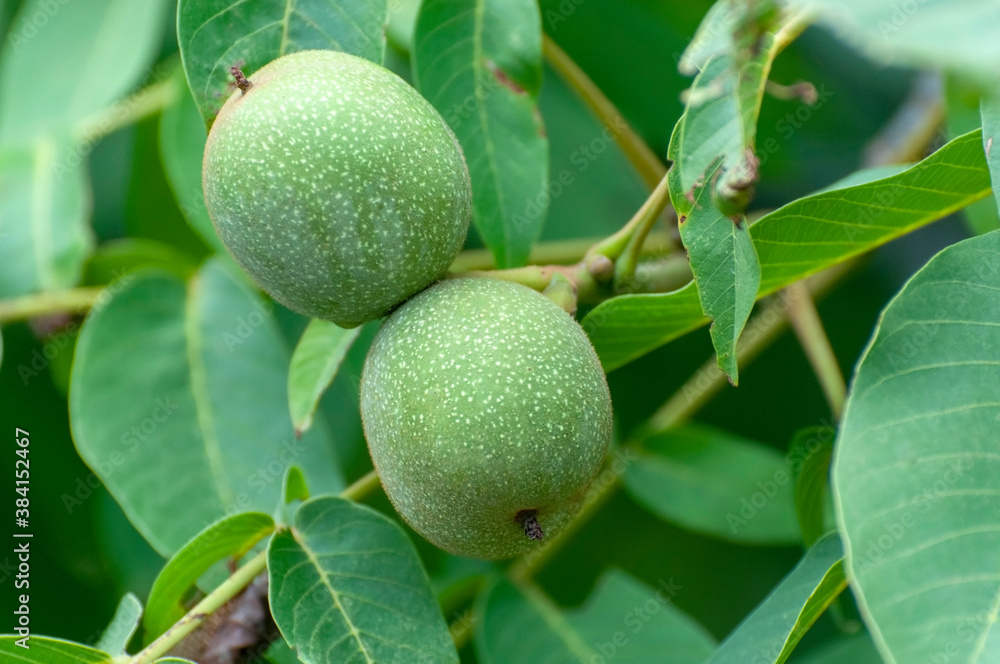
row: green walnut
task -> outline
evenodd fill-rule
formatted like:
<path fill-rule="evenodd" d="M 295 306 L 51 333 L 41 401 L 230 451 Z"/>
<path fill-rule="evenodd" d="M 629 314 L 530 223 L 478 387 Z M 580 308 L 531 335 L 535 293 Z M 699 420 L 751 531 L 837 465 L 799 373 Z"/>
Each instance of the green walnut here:
<path fill-rule="evenodd" d="M 419 294 L 393 313 L 378 333 L 366 359 L 361 385 L 361 411 L 370 452 L 384 488 L 397 510 L 416 531 L 441 548 L 458 555 L 488 559 L 507 558 L 526 551 L 560 531 L 578 511 L 606 453 L 612 433 L 611 401 L 602 367 L 583 329 L 564 311 L 541 294 L 520 285 L 489 278 L 464 278 L 444 281 Z"/>
<path fill-rule="evenodd" d="M 464 242 L 471 213 L 471 190 L 466 163 L 455 137 L 437 111 L 407 83 L 378 64 L 337 51 L 304 51 L 280 57 L 246 79 L 234 68 L 239 89 L 226 102 L 211 129 L 204 154 L 203 185 L 207 207 L 218 234 L 233 257 L 274 299 L 307 316 L 326 319 L 350 328 L 386 314 L 398 304 L 443 276 Z"/>

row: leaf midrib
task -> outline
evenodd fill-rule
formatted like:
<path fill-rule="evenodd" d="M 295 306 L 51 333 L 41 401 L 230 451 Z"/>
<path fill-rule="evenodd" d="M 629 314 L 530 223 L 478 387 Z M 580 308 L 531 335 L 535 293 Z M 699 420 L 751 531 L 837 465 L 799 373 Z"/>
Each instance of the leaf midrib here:
<path fill-rule="evenodd" d="M 367 648 L 361 638 L 360 632 L 348 613 L 341 601 L 340 594 L 332 585 L 323 567 L 306 542 L 300 539 L 301 534 L 293 529 L 290 533 L 316 571 L 322 584 L 328 591 L 337 609 L 342 616 L 351 634 L 358 646 L 358 650 L 365 658 L 366 664 L 377 664 L 370 655 Z"/>
<path fill-rule="evenodd" d="M 37 286 L 42 290 L 50 290 L 56 288 L 56 279 L 49 259 L 52 255 L 52 238 L 51 227 L 53 212 L 53 191 L 52 180 L 55 146 L 50 138 L 45 137 L 38 139 L 34 152 L 34 160 L 31 214 L 31 235 L 37 273 Z"/>
<path fill-rule="evenodd" d="M 504 238 L 504 244 L 502 248 L 502 255 L 498 257 L 498 265 L 507 266 L 512 240 L 508 219 L 509 213 L 504 198 L 504 193 L 499 178 L 499 173 L 486 105 L 483 89 L 484 63 L 483 41 L 484 19 L 487 0 L 476 0 L 474 19 L 473 42 L 473 69 L 475 73 L 473 80 L 476 97 L 479 101 L 477 108 L 483 135 L 485 153 L 490 165 L 490 170 L 497 199 L 497 211 L 500 216 L 501 228 Z"/>
<path fill-rule="evenodd" d="M 282 24 L 282 29 L 281 40 L 278 51 L 281 56 L 287 54 L 289 38 L 289 27 L 291 19 L 291 16 L 294 10 L 294 0 L 286 0 Z"/>
<path fill-rule="evenodd" d="M 223 505 L 230 504 L 233 500 L 233 491 L 225 471 L 225 463 L 216 431 L 211 404 L 211 397 L 208 385 L 207 370 L 202 359 L 203 347 L 199 324 L 200 319 L 197 304 L 197 293 L 201 286 L 202 275 L 197 274 L 190 279 L 186 295 L 184 325 L 190 381 L 198 424 L 202 434 L 203 448 L 207 457 L 209 469 L 214 479 L 217 492 Z"/>
<path fill-rule="evenodd" d="M 597 654 L 586 643 L 564 614 L 554 608 L 546 597 L 529 583 L 516 584 L 517 589 L 521 592 L 528 602 L 539 614 L 545 622 L 568 648 L 572 654 L 578 657 L 583 661 L 589 662 Z"/>

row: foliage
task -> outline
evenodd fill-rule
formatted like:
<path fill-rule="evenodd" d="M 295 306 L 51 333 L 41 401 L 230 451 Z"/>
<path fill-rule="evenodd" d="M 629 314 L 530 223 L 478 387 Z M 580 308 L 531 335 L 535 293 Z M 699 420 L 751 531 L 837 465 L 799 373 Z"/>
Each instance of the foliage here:
<path fill-rule="evenodd" d="M 29 489 L 13 483 L 31 527 L 31 583 L 3 595 L 16 633 L 0 637 L 2 658 L 39 664 L 201 661 L 219 643 L 250 661 L 315 664 L 341 662 L 723 662 L 943 661 L 979 664 L 997 660 L 1000 420 L 1000 231 L 997 227 L 1000 103 L 996 73 L 1000 23 L 993 0 L 894 2 L 806 0 L 623 3 L 612 0 L 366 0 L 284 3 L 271 0 L 24 0 L 0 3 L 0 388 L 17 459 L 31 460 Z M 349 330 L 291 313 L 260 292 L 225 253 L 203 202 L 200 167 L 207 131 L 232 88 L 230 66 L 252 72 L 281 55 L 308 49 L 342 50 L 385 65 L 414 85 L 438 109 L 462 146 L 472 179 L 475 229 L 453 270 L 523 283 L 576 313 L 607 372 L 616 414 L 616 442 L 566 533 L 513 563 L 472 561 L 438 551 L 407 527 L 384 498 L 367 456 L 358 409 L 359 372 L 379 322 Z M 219 636 L 233 614 L 259 616 L 250 639 L 236 643 Z M 14 585 L 17 561 L 0 553 L 0 587 Z M 853 367 L 846 405 L 840 367 Z M 967 209 L 969 225 L 941 221 Z"/>

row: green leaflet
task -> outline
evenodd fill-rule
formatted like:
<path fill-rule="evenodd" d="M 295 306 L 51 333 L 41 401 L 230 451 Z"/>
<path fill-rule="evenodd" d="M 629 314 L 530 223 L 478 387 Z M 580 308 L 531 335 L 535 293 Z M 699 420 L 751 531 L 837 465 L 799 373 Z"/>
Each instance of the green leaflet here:
<path fill-rule="evenodd" d="M 617 570 L 609 570 L 602 575 L 587 602 L 577 610 L 560 610 L 536 587 L 528 584 L 517 586 L 504 579 L 499 579 L 483 593 L 477 605 L 475 644 L 478 659 L 485 664 L 520 664 L 526 662 L 544 662 L 553 664 L 610 661 L 632 664 L 660 661 L 667 652 L 672 664 L 701 664 L 713 650 L 716 642 L 703 627 L 670 603 L 675 594 L 684 590 L 672 577 L 665 579 L 654 589 Z"/>
<path fill-rule="evenodd" d="M 991 193 L 991 186 L 979 131 L 958 137 L 921 162 L 896 175 L 863 184 L 826 191 L 799 199 L 769 214 L 749 228 L 760 261 L 762 279 L 758 297 L 765 296 L 793 282 L 869 250 L 949 214 Z M 673 292 L 662 294 L 620 296 L 600 304 L 582 321 L 607 371 L 612 370 L 707 322 L 701 311 L 694 283 Z"/>
<path fill-rule="evenodd" d="M 387 0 L 299 0 L 295 3 L 276 0 L 179 0 L 177 20 L 178 43 L 191 91 L 205 122 L 209 127 L 233 89 L 230 66 L 241 66 L 248 75 L 274 59 L 292 52 L 313 49 L 325 49 L 347 52 L 379 63 L 383 61 L 385 45 L 384 27 L 388 19 Z"/>
<path fill-rule="evenodd" d="M 1000 231 L 993 231 L 945 248 L 912 278 L 884 310 L 877 329 L 856 370 L 835 451 L 833 478 L 839 525 L 845 540 L 848 574 L 863 615 L 883 656 L 900 663 L 940 655 L 963 664 L 979 664 L 993 660 L 1000 647 L 996 618 L 1000 609 L 1000 563 L 996 554 L 1000 539 L 996 498 L 1000 493 L 1000 384 L 997 379 L 1000 366 Z"/>
<path fill-rule="evenodd" d="M 300 440 L 295 438 L 287 409 L 286 378 L 288 355 L 271 314 L 271 306 L 234 276 L 219 258 L 208 261 L 189 283 L 153 270 L 131 273 L 105 305 L 94 308 L 84 323 L 77 346 L 69 399 L 71 424 L 78 452 L 104 483 L 137 528 L 161 555 L 170 555 L 209 524 L 229 513 L 252 511 L 270 513 L 279 500 L 284 469 L 293 464 L 304 468 L 311 486 L 324 491 L 337 490 L 343 485 L 326 428 L 318 427 Z"/>
<path fill-rule="evenodd" d="M 424 0 L 418 16 L 413 49 L 414 78 L 419 90 L 435 106 L 455 133 L 466 155 L 473 191 L 473 222 L 500 268 L 523 265 L 544 223 L 548 204 L 548 143 L 537 106 L 542 71 L 541 26 L 539 10 L 534 0 Z"/>
<path fill-rule="evenodd" d="M 397 524 L 372 509 L 338 497 L 327 496 L 310 499 L 297 510 L 291 530 L 280 531 L 272 538 L 268 551 L 269 599 L 274 619 L 286 641 L 304 664 L 339 664 L 343 662 L 412 662 L 416 664 L 457 664 L 458 657 L 425 572 L 411 542 Z"/>

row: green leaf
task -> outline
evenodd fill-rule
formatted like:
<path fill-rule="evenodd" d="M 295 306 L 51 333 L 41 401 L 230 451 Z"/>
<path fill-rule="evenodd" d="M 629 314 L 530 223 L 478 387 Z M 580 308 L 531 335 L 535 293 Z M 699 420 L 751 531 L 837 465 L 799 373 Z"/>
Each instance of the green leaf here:
<path fill-rule="evenodd" d="M 537 587 L 529 585 L 516 586 L 503 577 L 498 577 L 494 584 L 481 594 L 476 606 L 478 627 L 474 633 L 477 658 L 485 664 L 519 664 L 523 662 L 548 662 L 560 664 L 594 661 L 600 656 L 586 635 L 581 634 L 564 613 Z"/>
<path fill-rule="evenodd" d="M 957 74 L 952 74 L 945 77 L 945 99 L 947 120 L 947 134 L 949 139 L 983 127 L 985 115 L 994 115 L 989 109 L 991 102 L 988 89 Z M 1000 228 L 1000 219 L 996 197 L 983 199 L 972 204 L 963 211 L 968 225 L 976 235 Z M 984 130 L 984 144 L 989 146 L 989 138 L 997 134 L 996 130 Z M 996 171 L 991 165 L 991 179 Z M 992 120 L 986 119 L 988 125 Z"/>
<path fill-rule="evenodd" d="M 155 664 L 198 664 L 188 659 L 177 657 L 167 657 L 165 658 L 157 659 Z"/>
<path fill-rule="evenodd" d="M 275 534 L 268 549 L 269 600 L 274 619 L 285 639 L 305 664 L 340 664 L 344 662 L 406 662 L 434 664 L 458 661 L 457 653 L 416 551 L 398 524 L 370 508 L 340 498 L 327 496 L 315 498 L 303 504 L 296 513 L 293 528 Z"/>
<path fill-rule="evenodd" d="M 84 2 L 29 0 L 22 6 L 16 24 L 26 17 L 25 27 L 11 33 L 0 55 L 0 144 L 29 146 L 44 136 L 68 131 L 77 123 L 98 113 L 129 91 L 143 76 L 158 51 L 170 4 L 167 0 L 95 0 Z"/>
<path fill-rule="evenodd" d="M 473 194 L 473 221 L 500 268 L 523 265 L 544 224 L 548 203 L 548 143 L 537 106 L 542 73 L 541 24 L 539 9 L 534 0 L 424 0 L 417 18 L 414 52 L 414 78 L 420 91 L 442 114 L 455 133 L 463 149 L 469 168 Z"/>
<path fill-rule="evenodd" d="M 887 661 L 907 662 L 945 654 L 950 662 L 968 664 L 994 661 L 998 648 L 997 614 L 1000 609 L 1000 572 L 997 497 L 1000 493 L 1000 385 L 997 379 L 1000 361 L 1000 230 L 951 245 L 936 256 L 909 281 L 883 312 L 875 334 L 856 369 L 836 448 L 833 477 L 838 519 L 846 543 L 848 570 L 863 616 Z"/>
<path fill-rule="evenodd" d="M 270 646 L 264 655 L 264 660 L 273 664 L 299 664 L 300 660 L 296 657 L 295 653 L 281 637 Z"/>
<path fill-rule="evenodd" d="M 159 150 L 165 173 L 180 210 L 189 224 L 208 245 L 217 252 L 225 252 L 224 247 L 215 230 L 206 207 L 202 185 L 202 164 L 207 135 L 204 122 L 195 103 L 185 79 L 182 69 L 178 68 L 172 76 L 172 83 L 178 88 L 174 103 L 163 110 L 160 120 L 159 133 Z"/>
<path fill-rule="evenodd" d="M 83 264 L 93 245 L 92 233 L 87 223 L 91 205 L 88 180 L 84 167 L 77 161 L 75 166 L 69 166 L 69 158 L 80 156 L 69 143 L 45 138 L 40 140 L 30 149 L 0 149 L 0 297 L 7 298 L 41 291 L 65 289 L 77 284 L 82 274 Z"/>
<path fill-rule="evenodd" d="M 687 216 L 696 205 L 688 196 L 699 181 L 709 178 L 713 165 L 722 157 L 721 181 L 734 177 L 744 179 L 743 188 L 751 187 L 757 178 L 757 165 L 753 155 L 759 114 L 767 80 L 779 46 L 774 35 L 790 21 L 788 15 L 755 27 L 763 32 L 756 39 L 749 59 L 733 43 L 733 33 L 744 29 L 743 21 L 757 21 L 752 17 L 740 15 L 729 0 L 719 0 L 705 18 L 698 32 L 702 38 L 686 51 L 680 67 L 690 69 L 697 65 L 699 72 L 688 92 L 687 105 L 673 132 L 668 150 L 668 157 L 673 163 L 669 176 L 671 180 L 671 199 L 680 216 Z M 711 32 L 724 32 L 725 38 L 708 38 Z"/>
<path fill-rule="evenodd" d="M 779 46 L 774 34 L 788 23 L 787 18 L 765 21 L 763 16 L 753 17 L 726 0 L 719 0 L 707 14 L 692 45 L 681 58 L 681 69 L 701 68 L 688 93 L 687 105 L 672 134 L 667 156 L 673 165 L 668 175 L 671 200 L 678 215 L 680 235 L 689 257 L 695 285 L 704 313 L 714 321 L 710 330 L 719 367 L 738 385 L 736 345 L 755 302 L 760 281 L 760 266 L 743 212 L 749 202 L 758 173 L 755 145 L 758 118 L 768 75 Z M 762 33 L 754 37 L 754 49 L 737 48 L 735 39 L 748 29 L 747 22 Z M 720 31 L 725 37 L 712 36 Z"/>
<path fill-rule="evenodd" d="M 143 267 L 160 269 L 171 273 L 183 279 L 190 278 L 197 269 L 198 265 L 194 258 L 171 245 L 144 238 L 121 238 L 101 244 L 88 259 L 84 267 L 82 283 L 90 285 L 101 285 L 110 283 L 123 278 L 127 273 Z"/>
<path fill-rule="evenodd" d="M 717 0 L 704 15 L 695 33 L 678 61 L 678 70 L 683 74 L 690 76 L 697 74 L 711 59 L 731 55 L 734 50 L 734 34 L 741 14 L 739 6 L 734 12 L 734 5 L 727 0 Z"/>
<path fill-rule="evenodd" d="M 112 664 L 112 656 L 108 654 L 84 645 L 52 638 L 36 636 L 31 636 L 25 641 L 27 648 L 16 644 L 22 638 L 18 636 L 0 636 L 0 655 L 18 664 Z"/>
<path fill-rule="evenodd" d="M 761 259 L 762 273 L 761 294 L 769 294 L 796 280 L 871 249 L 952 213 L 989 194 L 990 184 L 984 158 L 980 132 L 975 131 L 955 139 L 919 163 L 897 175 L 862 185 L 831 191 L 797 200 L 764 217 L 751 227 L 751 233 Z"/>
<path fill-rule="evenodd" d="M 680 236 L 688 254 L 698 296 L 705 314 L 714 321 L 710 331 L 720 368 L 735 386 L 738 382 L 737 343 L 756 301 L 761 269 L 743 212 L 750 200 L 759 173 L 755 144 L 760 109 L 771 65 L 779 50 L 775 34 L 788 24 L 788 15 L 773 14 L 761 3 L 764 13 L 758 16 L 749 15 L 750 7 L 719 0 L 704 18 L 695 40 L 680 60 L 681 69 L 701 69 L 689 91 L 687 105 L 672 134 L 667 155 L 673 165 L 668 175 L 671 199 L 679 219 Z M 753 32 L 753 48 L 739 48 L 747 32 Z M 720 31 L 725 37 L 712 36 Z"/>
<path fill-rule="evenodd" d="M 143 619 L 144 641 L 148 645 L 184 616 L 187 609 L 185 602 L 189 593 L 199 579 L 218 562 L 230 558 L 240 558 L 264 538 L 274 532 L 274 521 L 270 516 L 260 513 L 248 512 L 228 517 L 206 528 L 182 547 L 167 563 L 155 581 L 149 595 L 146 611 Z"/>
<path fill-rule="evenodd" d="M 343 51 L 379 63 L 383 61 L 385 45 L 384 29 L 388 19 L 387 0 L 204 0 L 180 0 L 178 7 L 178 42 L 184 66 L 193 96 L 206 124 L 210 125 L 233 89 L 229 67 L 236 65 L 243 67 L 248 75 L 280 56 L 303 50 L 320 49 Z"/>
<path fill-rule="evenodd" d="M 344 358 L 362 328 L 344 329 L 329 321 L 314 319 L 307 327 L 293 353 L 288 375 L 288 405 L 297 436 L 309 429 L 321 397 L 333 381 Z"/>
<path fill-rule="evenodd" d="M 397 49 L 407 54 L 412 53 L 413 39 L 418 12 L 422 0 L 397 0 L 390 5 L 389 18 L 386 33 L 388 43 Z"/>
<path fill-rule="evenodd" d="M 795 281 L 874 248 L 951 213 L 991 193 L 991 186 L 979 131 L 954 139 L 926 159 L 897 175 L 868 183 L 824 192 L 799 199 L 767 215 L 749 228 L 760 261 L 762 279 L 758 297 L 763 297 Z M 670 293 L 617 296 L 599 305 L 582 321 L 607 371 L 612 370 L 705 323 L 694 283 Z"/>
<path fill-rule="evenodd" d="M 678 211 L 680 236 L 687 251 L 700 303 L 705 314 L 713 320 L 710 330 L 719 368 L 728 375 L 734 385 L 738 384 L 737 343 L 757 298 L 757 293 L 760 282 L 760 266 L 746 220 L 735 221 L 720 212 L 712 201 L 710 184 L 705 183 L 695 187 L 693 193 L 694 205 L 685 212 Z M 709 175 L 709 180 L 719 170 L 713 169 Z"/>
<path fill-rule="evenodd" d="M 1000 208 L 1000 88 L 991 95 L 983 99 L 981 105 L 983 141 L 985 153 L 991 176 L 996 204 Z"/>
<path fill-rule="evenodd" d="M 637 664 L 660 661 L 665 653 L 670 653 L 669 662 L 679 664 L 701 664 L 713 650 L 715 641 L 702 626 L 672 605 L 670 599 L 681 588 L 671 579 L 663 581 L 658 588 L 650 588 L 622 572 L 613 569 L 602 576 L 588 600 L 580 609 L 564 611 L 555 606 L 537 587 L 529 585 L 516 586 L 501 577 L 482 594 L 477 605 L 476 653 L 483 664 L 521 664 L 525 662 L 544 662 L 554 664 L 572 664 L 609 661 Z"/>
<path fill-rule="evenodd" d="M 133 593 L 129 592 L 124 595 L 119 603 L 113 618 L 96 645 L 97 649 L 108 653 L 119 654 L 126 654 L 126 647 L 137 629 L 143 613 L 143 608 L 141 602 Z"/>
<path fill-rule="evenodd" d="M 286 468 L 294 463 L 306 469 L 311 485 L 325 491 L 337 490 L 343 485 L 325 428 L 319 427 L 301 440 L 295 439 L 287 409 L 286 374 L 289 356 L 272 316 L 272 306 L 231 274 L 220 259 L 212 259 L 187 284 L 168 274 L 140 271 L 103 306 L 92 311 L 84 323 L 77 345 L 69 398 L 72 432 L 80 456 L 97 474 L 137 529 L 161 555 L 170 556 L 207 525 L 229 514 L 250 511 L 270 512 L 281 497 L 281 482 Z"/>
<path fill-rule="evenodd" d="M 835 431 L 828 427 L 811 427 L 796 432 L 791 445 L 788 457 L 793 460 L 793 474 L 795 478 L 795 508 L 804 544 L 810 548 L 827 530 L 826 519 L 827 491 Z"/>
<path fill-rule="evenodd" d="M 650 587 L 621 571 L 612 569 L 602 575 L 585 604 L 579 609 L 567 612 L 567 620 L 580 633 L 587 636 L 588 641 L 610 661 L 638 664 L 660 660 L 666 652 L 672 664 L 701 664 L 715 648 L 717 642 L 704 627 L 673 604 L 671 599 L 684 588 L 672 578 L 662 579 L 656 587 Z"/>
<path fill-rule="evenodd" d="M 737 542 L 788 544 L 799 541 L 799 529 L 796 521 L 793 492 L 792 471 L 789 461 L 772 448 L 717 429 L 698 425 L 686 425 L 646 438 L 638 450 L 638 458 L 628 466 L 624 476 L 624 487 L 636 501 L 658 516 L 693 531 Z"/>
<path fill-rule="evenodd" d="M 824 644 L 801 657 L 799 656 L 794 660 L 796 664 L 883 664 L 883 661 L 867 632 L 855 635 L 838 638 Z"/>
<path fill-rule="evenodd" d="M 308 499 L 310 494 L 304 474 L 298 466 L 291 466 L 286 473 L 283 484 L 283 489 L 284 503 L 287 504 L 297 500 L 304 501 Z"/>
<path fill-rule="evenodd" d="M 838 534 L 830 533 L 808 550 L 803 558 L 756 609 L 732 632 L 705 664 L 744 664 L 751 661 L 763 664 L 780 664 L 785 661 L 806 632 L 847 585 L 843 569 L 843 550 Z"/>
<path fill-rule="evenodd" d="M 872 2 L 868 0 L 793 0 L 793 4 L 814 10 L 819 18 L 830 24 L 842 37 L 871 55 L 889 62 L 974 74 L 985 80 L 992 80 L 997 72 L 993 64 L 1000 59 L 1000 40 L 994 39 L 1000 30 L 1000 15 L 993 0 L 914 0 L 910 2 Z"/>

